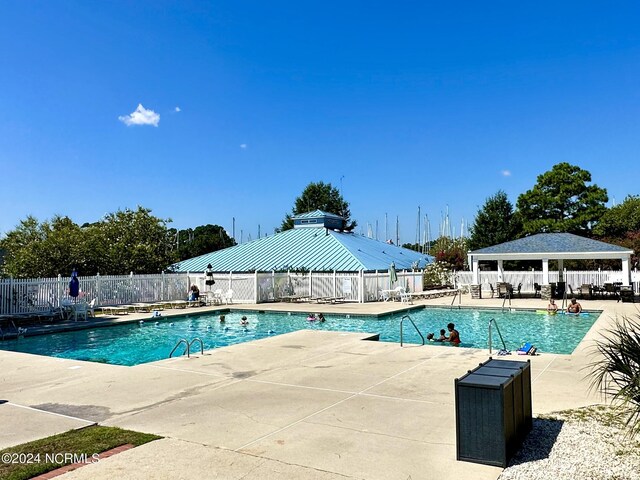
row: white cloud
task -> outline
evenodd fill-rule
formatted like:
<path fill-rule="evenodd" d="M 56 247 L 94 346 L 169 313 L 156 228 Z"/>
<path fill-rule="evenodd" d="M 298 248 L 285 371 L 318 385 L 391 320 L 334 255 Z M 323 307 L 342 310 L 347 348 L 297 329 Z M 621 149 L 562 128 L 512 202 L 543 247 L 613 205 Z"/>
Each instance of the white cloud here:
<path fill-rule="evenodd" d="M 160 119 L 160 115 L 152 110 L 148 110 L 144 108 L 140 103 L 135 111 L 128 115 L 118 117 L 119 120 L 128 126 L 137 125 L 152 125 L 156 127 L 158 126 Z"/>
<path fill-rule="evenodd" d="M 176 106 L 174 110 L 176 112 L 181 112 L 181 108 L 178 106 Z"/>
<path fill-rule="evenodd" d="M 502 170 L 501 173 L 503 176 L 507 177 L 511 176 L 511 171 L 509 170 Z"/>
<path fill-rule="evenodd" d="M 247 144 L 240 144 L 240 148 L 242 149 L 246 149 L 247 148 Z"/>

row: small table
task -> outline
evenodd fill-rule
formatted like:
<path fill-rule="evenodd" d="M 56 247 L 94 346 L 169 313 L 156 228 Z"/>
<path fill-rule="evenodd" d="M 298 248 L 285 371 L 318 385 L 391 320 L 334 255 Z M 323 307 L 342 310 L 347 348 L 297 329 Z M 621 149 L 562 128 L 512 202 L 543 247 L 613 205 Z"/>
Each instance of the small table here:
<path fill-rule="evenodd" d="M 398 295 L 398 290 L 396 289 L 393 289 L 389 290 L 381 290 L 382 299 L 386 302 L 387 301 L 392 301 L 397 299 Z"/>

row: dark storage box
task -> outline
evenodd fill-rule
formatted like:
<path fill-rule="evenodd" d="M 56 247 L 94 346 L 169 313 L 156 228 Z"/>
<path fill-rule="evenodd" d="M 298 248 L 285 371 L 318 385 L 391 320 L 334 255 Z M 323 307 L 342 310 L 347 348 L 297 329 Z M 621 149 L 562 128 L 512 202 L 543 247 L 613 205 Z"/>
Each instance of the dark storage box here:
<path fill-rule="evenodd" d="M 521 377 L 519 382 L 522 388 L 521 403 L 516 405 L 516 409 L 522 412 L 522 416 L 516 411 L 517 418 L 521 418 L 522 423 L 517 423 L 517 429 L 519 433 L 519 437 L 523 440 L 532 428 L 532 404 L 531 381 L 531 372 L 530 361 L 514 361 L 495 359 L 490 358 L 488 361 L 480 365 L 475 371 L 481 374 L 488 368 L 494 369 L 497 368 L 509 370 L 517 374 L 516 377 Z"/>
<path fill-rule="evenodd" d="M 456 380 L 456 423 L 457 445 L 457 459 L 467 461 L 505 467 L 514 450 L 516 440 L 515 421 L 513 413 L 513 397 L 514 383 L 512 377 L 497 377 L 470 373 L 460 380 Z"/>
<path fill-rule="evenodd" d="M 457 453 L 457 459 L 467 461 L 505 467 L 531 428 L 532 422 L 531 408 L 530 363 L 490 359 L 455 382 Z"/>

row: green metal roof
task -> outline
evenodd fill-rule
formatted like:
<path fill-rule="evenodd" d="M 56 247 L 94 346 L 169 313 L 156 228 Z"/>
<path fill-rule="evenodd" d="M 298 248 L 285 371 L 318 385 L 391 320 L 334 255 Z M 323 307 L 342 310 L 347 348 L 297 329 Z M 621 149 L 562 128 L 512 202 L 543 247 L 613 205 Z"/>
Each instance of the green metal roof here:
<path fill-rule="evenodd" d="M 422 268 L 433 261 L 432 257 L 410 250 L 351 233 L 339 232 L 323 228 L 301 228 L 290 230 L 183 261 L 172 266 L 173 270 L 181 272 L 204 271 L 210 263 L 215 272 L 236 272 L 304 269 L 315 271 L 356 271 L 387 270 L 393 261 L 397 269 L 409 269 L 415 266 Z"/>

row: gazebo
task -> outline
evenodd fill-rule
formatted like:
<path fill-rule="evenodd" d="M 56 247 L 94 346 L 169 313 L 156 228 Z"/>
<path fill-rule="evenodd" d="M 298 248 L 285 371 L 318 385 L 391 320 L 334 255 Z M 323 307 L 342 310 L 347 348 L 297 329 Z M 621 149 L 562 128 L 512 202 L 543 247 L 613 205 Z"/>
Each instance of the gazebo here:
<path fill-rule="evenodd" d="M 621 261 L 622 269 L 622 284 L 626 286 L 630 285 L 630 259 L 633 251 L 623 247 L 566 233 L 542 233 L 469 252 L 469 264 L 472 268 L 473 276 L 473 281 L 471 286 L 472 294 L 480 291 L 479 277 L 479 261 L 497 261 L 498 280 L 503 281 L 503 261 L 508 260 L 542 260 L 543 288 L 549 292 L 549 260 L 557 260 L 560 274 L 562 276 L 563 264 L 564 259 L 612 259 Z"/>

